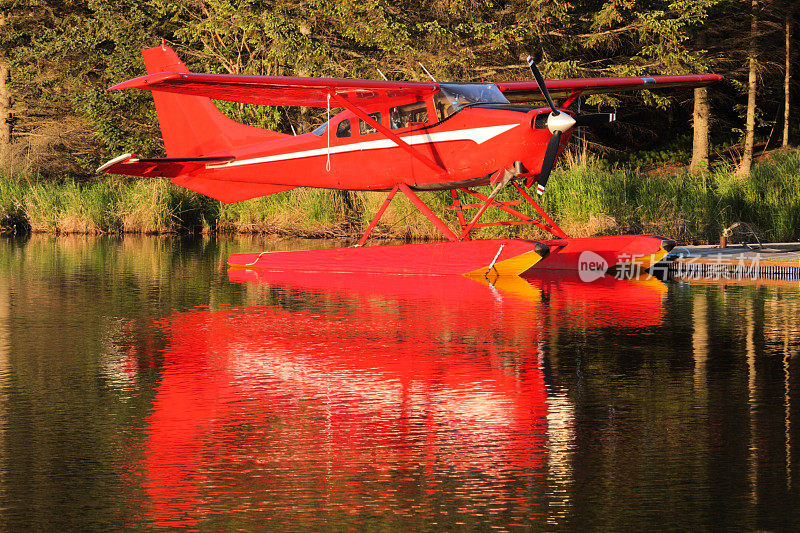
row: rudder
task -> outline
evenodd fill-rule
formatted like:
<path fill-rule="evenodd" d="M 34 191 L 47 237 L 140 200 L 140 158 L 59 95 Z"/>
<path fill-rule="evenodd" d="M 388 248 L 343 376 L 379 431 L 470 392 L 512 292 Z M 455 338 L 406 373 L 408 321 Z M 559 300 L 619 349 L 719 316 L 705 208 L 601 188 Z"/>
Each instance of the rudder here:
<path fill-rule="evenodd" d="M 240 146 L 284 138 L 284 134 L 245 125 L 237 122 L 224 115 L 209 98 L 205 97 L 177 94 L 154 90 L 152 92 L 167 157 L 192 157 L 223 153 Z M 162 43 L 161 46 L 143 50 L 143 57 L 148 74 L 163 72 L 188 72 L 187 67 L 171 48 Z"/>

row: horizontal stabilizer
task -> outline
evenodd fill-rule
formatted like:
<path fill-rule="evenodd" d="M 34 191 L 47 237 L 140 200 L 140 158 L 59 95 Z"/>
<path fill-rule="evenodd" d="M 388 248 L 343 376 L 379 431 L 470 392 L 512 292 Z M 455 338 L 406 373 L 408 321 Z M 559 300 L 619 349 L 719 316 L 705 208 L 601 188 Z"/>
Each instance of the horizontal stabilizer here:
<path fill-rule="evenodd" d="M 204 167 L 209 163 L 217 163 L 233 161 L 234 156 L 222 156 L 187 158 L 140 159 L 134 154 L 124 154 L 106 163 L 97 169 L 97 172 L 101 172 L 133 176 L 152 177 L 162 177 L 173 178 L 183 174 L 188 174 Z"/>
<path fill-rule="evenodd" d="M 235 160 L 234 156 L 220 156 L 185 158 L 140 159 L 134 154 L 124 154 L 106 163 L 96 170 L 101 172 L 133 176 L 150 177 L 169 177 L 173 183 L 226 203 L 236 202 L 289 190 L 295 187 L 270 184 L 214 179 L 191 174 L 205 167 L 209 163 L 221 163 Z"/>

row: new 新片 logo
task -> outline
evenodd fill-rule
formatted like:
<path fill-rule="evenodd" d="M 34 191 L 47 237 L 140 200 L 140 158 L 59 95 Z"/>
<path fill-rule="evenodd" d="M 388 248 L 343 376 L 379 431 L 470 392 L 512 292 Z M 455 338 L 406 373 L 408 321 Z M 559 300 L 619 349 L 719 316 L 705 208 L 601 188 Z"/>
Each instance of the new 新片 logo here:
<path fill-rule="evenodd" d="M 608 262 L 601 256 L 594 252 L 586 250 L 580 254 L 578 262 L 578 271 L 580 279 L 585 282 L 591 282 L 603 277 L 608 269 Z"/>

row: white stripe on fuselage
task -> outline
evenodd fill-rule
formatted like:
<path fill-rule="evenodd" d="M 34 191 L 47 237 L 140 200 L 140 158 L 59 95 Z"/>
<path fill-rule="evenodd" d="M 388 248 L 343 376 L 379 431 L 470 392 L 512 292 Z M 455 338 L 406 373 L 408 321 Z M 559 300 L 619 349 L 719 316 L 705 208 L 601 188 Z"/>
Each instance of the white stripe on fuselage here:
<path fill-rule="evenodd" d="M 310 157 L 322 155 L 389 148 L 398 146 L 393 140 L 386 138 L 377 140 L 367 141 L 289 153 L 284 153 L 248 159 L 237 160 L 227 163 L 206 165 L 206 168 L 212 168 L 216 169 Z M 511 129 L 519 124 L 502 125 L 410 135 L 400 138 L 412 146 L 416 145 L 441 142 L 464 140 L 470 140 L 480 144 Z"/>

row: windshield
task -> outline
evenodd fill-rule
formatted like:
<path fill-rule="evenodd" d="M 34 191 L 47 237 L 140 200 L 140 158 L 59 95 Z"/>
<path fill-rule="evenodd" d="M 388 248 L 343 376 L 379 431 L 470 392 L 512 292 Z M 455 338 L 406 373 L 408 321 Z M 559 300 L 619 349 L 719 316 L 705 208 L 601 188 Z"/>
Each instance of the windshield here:
<path fill-rule="evenodd" d="M 470 104 L 481 103 L 509 104 L 509 102 L 495 84 L 440 84 L 441 92 L 451 100 L 452 104 L 456 111 Z"/>
<path fill-rule="evenodd" d="M 434 95 L 434 102 L 439 121 L 443 120 L 457 112 L 471 105 L 480 104 L 511 104 L 494 84 L 460 84 L 442 83 L 440 86 L 440 91 Z"/>

